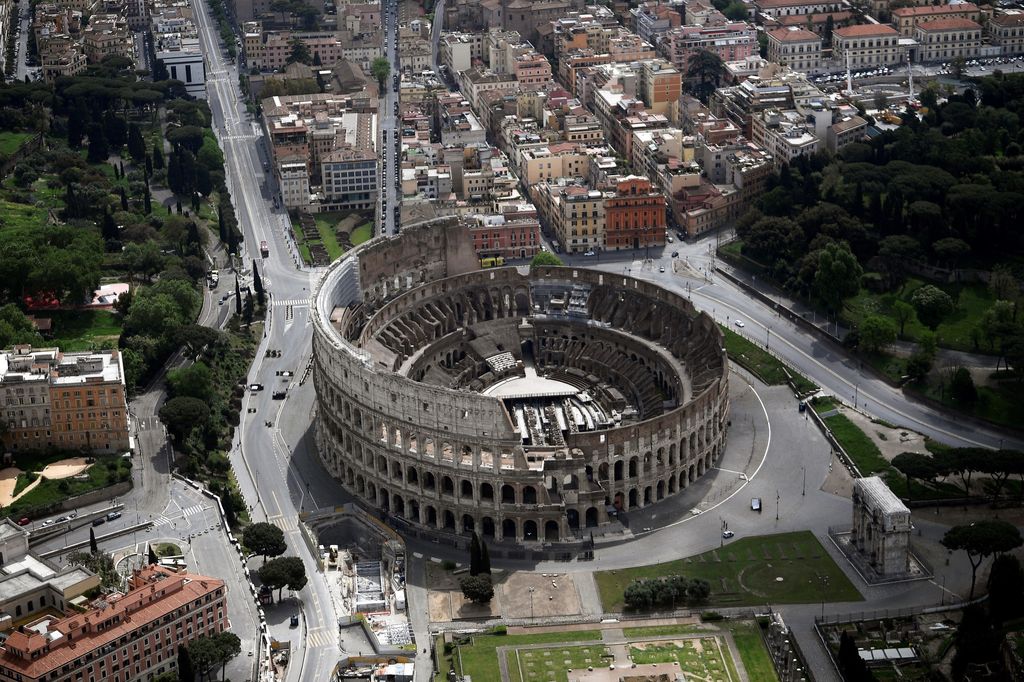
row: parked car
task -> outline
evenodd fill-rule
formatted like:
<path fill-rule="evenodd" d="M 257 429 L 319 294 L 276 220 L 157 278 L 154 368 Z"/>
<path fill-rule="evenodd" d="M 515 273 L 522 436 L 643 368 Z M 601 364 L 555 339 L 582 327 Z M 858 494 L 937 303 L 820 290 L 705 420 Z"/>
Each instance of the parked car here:
<path fill-rule="evenodd" d="M 103 524 L 106 522 L 106 518 L 102 516 L 97 518 L 93 519 L 92 524 L 92 526 L 98 526 Z"/>
<path fill-rule="evenodd" d="M 741 320 L 737 319 L 734 323 L 736 327 L 740 328 L 744 328 L 745 327 L 745 323 Z"/>
<path fill-rule="evenodd" d="M 729 530 L 726 530 L 722 532 L 722 537 L 725 539 L 730 539 L 734 537 L 734 532 Z"/>
<path fill-rule="evenodd" d="M 298 627 L 299 625 L 299 617 L 296 615 L 292 615 L 290 619 L 290 627 Z"/>
<path fill-rule="evenodd" d="M 122 513 L 118 511 L 109 512 L 106 516 L 106 521 L 113 521 L 122 516 Z"/>
<path fill-rule="evenodd" d="M 586 257 L 592 257 L 596 255 L 595 251 L 591 250 L 587 250 L 583 255 Z"/>
<path fill-rule="evenodd" d="M 261 384 L 257 383 L 254 383 L 249 385 L 249 389 L 254 392 L 262 391 L 265 387 Z"/>
<path fill-rule="evenodd" d="M 18 525 L 23 526 L 25 526 L 31 523 L 31 519 L 27 517 L 23 517 L 17 521 Z"/>
<path fill-rule="evenodd" d="M 761 500 L 758 496 L 751 499 L 751 509 L 759 513 L 762 512 L 762 507 Z"/>

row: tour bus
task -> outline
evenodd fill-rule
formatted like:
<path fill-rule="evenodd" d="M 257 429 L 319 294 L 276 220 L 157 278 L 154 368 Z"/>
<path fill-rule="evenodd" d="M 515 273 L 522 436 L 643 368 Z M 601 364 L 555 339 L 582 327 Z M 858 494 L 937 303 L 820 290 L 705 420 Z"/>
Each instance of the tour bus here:
<path fill-rule="evenodd" d="M 504 258 L 500 256 L 495 257 L 486 257 L 481 259 L 481 267 L 483 268 L 500 267 L 504 265 Z"/>

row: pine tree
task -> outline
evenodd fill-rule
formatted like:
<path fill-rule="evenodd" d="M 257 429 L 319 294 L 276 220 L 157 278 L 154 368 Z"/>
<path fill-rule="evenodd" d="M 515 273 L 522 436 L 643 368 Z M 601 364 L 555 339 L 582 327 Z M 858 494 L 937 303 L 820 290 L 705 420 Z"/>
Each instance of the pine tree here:
<path fill-rule="evenodd" d="M 239 282 L 236 276 L 235 296 L 236 304 L 236 315 L 241 316 L 242 312 L 242 302 L 240 289 Z"/>
<path fill-rule="evenodd" d="M 133 122 L 128 126 L 128 137 L 127 142 L 128 150 L 132 157 L 137 161 L 143 158 L 145 154 L 145 142 L 138 124 Z"/>
<path fill-rule="evenodd" d="M 149 544 L 148 551 L 148 561 L 149 565 L 157 565 L 159 562 L 159 560 L 152 544 Z"/>
<path fill-rule="evenodd" d="M 85 135 L 84 117 L 79 115 L 73 115 L 68 117 L 67 128 L 67 142 L 70 149 L 80 149 Z"/>
<path fill-rule="evenodd" d="M 175 192 L 180 191 L 182 179 L 180 158 L 177 153 L 171 152 L 168 162 L 166 178 L 168 187 Z"/>
<path fill-rule="evenodd" d="M 113 168 L 115 177 L 115 179 L 119 179 L 121 178 L 119 170 L 117 165 L 115 164 L 111 164 Z"/>
<path fill-rule="evenodd" d="M 162 169 L 164 166 L 164 157 L 162 147 L 162 143 L 158 142 L 153 145 L 152 161 L 155 169 Z"/>
<path fill-rule="evenodd" d="M 106 161 L 109 155 L 109 147 L 101 125 L 99 124 L 92 124 L 89 129 L 89 139 L 87 159 L 90 163 L 102 163 Z"/>
<path fill-rule="evenodd" d="M 101 233 L 104 240 L 109 242 L 117 240 L 118 236 L 118 232 L 117 227 L 109 210 L 105 210 L 101 225 Z"/>
<path fill-rule="evenodd" d="M 218 210 L 218 223 L 219 237 L 222 244 L 226 244 L 228 242 L 228 238 L 224 218 L 223 211 Z"/>
<path fill-rule="evenodd" d="M 258 270 L 257 265 L 255 260 L 253 260 L 253 287 L 256 293 L 258 302 L 260 306 L 264 306 L 265 295 L 261 277 Z"/>
<path fill-rule="evenodd" d="M 481 573 L 481 551 L 479 539 L 476 533 L 472 532 L 469 550 L 469 557 L 470 565 L 469 572 L 470 576 L 475 576 Z"/>
<path fill-rule="evenodd" d="M 491 574 L 491 566 L 490 564 L 489 551 L 485 540 L 481 540 L 481 556 L 480 567 L 481 573 L 487 574 Z"/>
<path fill-rule="evenodd" d="M 89 536 L 89 540 L 90 552 L 94 554 L 99 553 L 98 544 L 95 535 L 94 529 L 90 527 Z"/>
<path fill-rule="evenodd" d="M 235 229 L 230 228 L 226 228 L 228 233 L 228 250 L 229 254 L 237 254 L 239 245 L 238 242 L 238 235 Z"/>
<path fill-rule="evenodd" d="M 247 289 L 244 305 L 243 314 L 243 319 L 246 326 L 250 326 L 253 320 L 254 309 L 252 297 Z"/>

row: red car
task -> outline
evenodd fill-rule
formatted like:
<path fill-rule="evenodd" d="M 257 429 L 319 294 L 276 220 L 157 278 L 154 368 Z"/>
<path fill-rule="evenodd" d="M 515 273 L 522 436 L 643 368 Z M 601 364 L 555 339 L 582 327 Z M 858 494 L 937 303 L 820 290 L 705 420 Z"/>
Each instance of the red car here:
<path fill-rule="evenodd" d="M 31 523 L 31 519 L 27 517 L 22 517 L 17 523 L 21 526 L 25 526 Z"/>

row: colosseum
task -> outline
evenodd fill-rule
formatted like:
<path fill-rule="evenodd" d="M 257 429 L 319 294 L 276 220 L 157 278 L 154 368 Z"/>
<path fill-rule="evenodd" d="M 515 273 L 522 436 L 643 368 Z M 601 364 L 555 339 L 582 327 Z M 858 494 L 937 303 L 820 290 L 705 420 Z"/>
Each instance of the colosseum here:
<path fill-rule="evenodd" d="M 655 285 L 621 275 L 574 267 L 509 267 L 481 269 L 466 228 L 455 219 L 443 219 L 366 243 L 332 265 L 314 292 L 313 373 L 317 397 L 316 441 L 324 465 L 352 494 L 400 524 L 431 533 L 467 534 L 473 531 L 500 543 L 573 543 L 606 524 L 619 524 L 623 512 L 658 504 L 685 489 L 713 465 L 724 450 L 728 414 L 727 363 L 719 328 L 685 299 Z"/>

